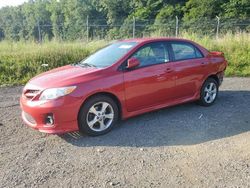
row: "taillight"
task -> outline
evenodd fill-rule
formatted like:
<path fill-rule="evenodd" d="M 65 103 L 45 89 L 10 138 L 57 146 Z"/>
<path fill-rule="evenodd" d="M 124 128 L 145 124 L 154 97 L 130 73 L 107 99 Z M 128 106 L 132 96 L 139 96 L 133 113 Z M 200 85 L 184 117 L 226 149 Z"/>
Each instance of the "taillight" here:
<path fill-rule="evenodd" d="M 222 57 L 220 56 L 224 57 L 224 53 L 222 52 L 217 51 L 214 51 L 210 52 L 210 55 L 213 56 Z"/>

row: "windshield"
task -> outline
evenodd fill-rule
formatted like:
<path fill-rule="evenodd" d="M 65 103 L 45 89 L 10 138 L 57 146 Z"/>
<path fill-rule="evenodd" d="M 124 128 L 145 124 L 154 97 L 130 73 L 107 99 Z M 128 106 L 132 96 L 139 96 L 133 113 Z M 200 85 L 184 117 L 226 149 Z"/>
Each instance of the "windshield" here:
<path fill-rule="evenodd" d="M 136 42 L 118 42 L 113 44 L 112 44 L 98 51 L 92 55 L 87 58 L 88 59 L 82 60 L 79 64 L 79 65 L 86 66 L 91 66 L 95 67 L 102 68 L 110 66 L 115 63 L 115 62 L 121 58 L 137 44 Z"/>

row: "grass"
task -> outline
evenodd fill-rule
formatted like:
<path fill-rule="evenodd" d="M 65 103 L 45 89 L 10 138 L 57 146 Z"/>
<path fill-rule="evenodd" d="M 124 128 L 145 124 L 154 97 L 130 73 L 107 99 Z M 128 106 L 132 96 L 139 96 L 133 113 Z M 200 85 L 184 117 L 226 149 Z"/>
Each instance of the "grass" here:
<path fill-rule="evenodd" d="M 88 56 L 88 55 L 106 44 L 106 42 L 102 41 L 96 42 L 91 42 L 87 44 L 79 42 L 72 43 L 68 43 L 48 42 L 41 45 L 34 43 L 24 43 L 20 42 L 16 43 L 6 42 L 0 42 L 0 85 L 11 85 L 24 84 L 31 78 L 36 75 L 49 69 L 80 61 Z M 49 66 L 42 66 L 46 64 Z"/>
<path fill-rule="evenodd" d="M 40 44 L 28 42 L 27 43 L 21 42 L 16 43 L 4 41 L 0 43 L 0 85 L 13 85 L 24 84 L 31 78 L 36 75 L 49 69 L 61 66 L 79 61 L 83 59 L 93 52 L 107 44 L 107 41 L 94 41 L 89 43 L 79 42 L 47 42 L 40 45 Z M 198 35 L 185 33 L 181 36 L 195 41 L 212 51 L 220 51 L 224 52 L 229 65 L 226 71 L 226 76 L 250 76 L 250 34 L 245 33 L 233 34 L 226 34 L 218 39 L 214 39 L 206 36 L 200 37 Z M 48 67 L 41 66 L 48 63 Z"/>

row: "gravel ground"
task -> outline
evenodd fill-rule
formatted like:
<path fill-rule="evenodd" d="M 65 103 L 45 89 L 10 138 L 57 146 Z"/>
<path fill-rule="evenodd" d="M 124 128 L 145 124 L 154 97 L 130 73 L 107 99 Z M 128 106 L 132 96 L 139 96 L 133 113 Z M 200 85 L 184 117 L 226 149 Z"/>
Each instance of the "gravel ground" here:
<path fill-rule="evenodd" d="M 219 98 L 212 107 L 202 107 L 192 103 L 177 106 L 149 113 L 121 122 L 118 127 L 108 134 L 100 137 L 92 137 L 82 136 L 77 132 L 59 136 L 40 133 L 25 126 L 21 120 L 18 102 L 21 91 L 21 87 L 0 88 L 0 187 L 126 187 L 250 187 L 250 78 L 226 78 L 221 88 Z"/>

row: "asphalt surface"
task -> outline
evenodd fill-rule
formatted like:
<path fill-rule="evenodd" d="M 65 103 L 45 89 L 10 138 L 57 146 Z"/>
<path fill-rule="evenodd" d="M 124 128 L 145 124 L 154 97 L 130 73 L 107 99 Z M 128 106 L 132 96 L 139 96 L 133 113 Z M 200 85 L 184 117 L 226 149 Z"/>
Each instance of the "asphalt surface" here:
<path fill-rule="evenodd" d="M 21 111 L 18 102 L 22 87 L 8 87 L 0 88 L 0 187 L 250 187 L 250 78 L 226 78 L 221 88 L 218 99 L 212 107 L 203 107 L 190 103 L 168 108 L 138 116 L 122 122 L 111 132 L 106 135 L 98 137 L 81 136 L 78 132 L 58 136 L 40 133 L 24 125 L 21 120 L 20 115 Z"/>

